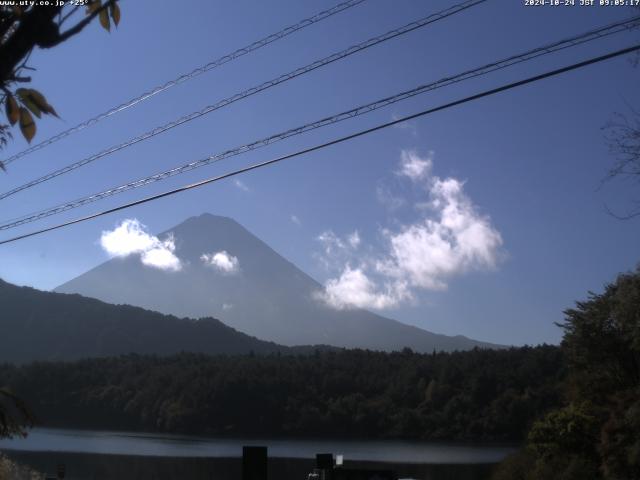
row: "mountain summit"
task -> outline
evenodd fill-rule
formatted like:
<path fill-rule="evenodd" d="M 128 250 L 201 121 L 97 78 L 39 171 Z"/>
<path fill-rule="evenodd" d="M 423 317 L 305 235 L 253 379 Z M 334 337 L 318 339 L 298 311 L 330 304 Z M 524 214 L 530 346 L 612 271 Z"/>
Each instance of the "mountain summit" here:
<path fill-rule="evenodd" d="M 144 265 L 138 254 L 112 259 L 56 288 L 55 292 L 76 293 L 116 304 L 128 304 L 182 317 L 215 317 L 236 329 L 253 336 L 286 345 L 318 344 L 386 350 L 397 350 L 407 347 L 421 352 L 463 350 L 475 347 L 498 347 L 461 336 L 454 337 L 436 334 L 386 318 L 362 309 L 335 310 L 319 302 L 313 295 L 323 287 L 234 220 L 226 217 L 205 214 L 189 219 L 157 237 L 163 242 L 170 241 L 175 255 L 182 261 L 179 271 L 166 271 Z"/>

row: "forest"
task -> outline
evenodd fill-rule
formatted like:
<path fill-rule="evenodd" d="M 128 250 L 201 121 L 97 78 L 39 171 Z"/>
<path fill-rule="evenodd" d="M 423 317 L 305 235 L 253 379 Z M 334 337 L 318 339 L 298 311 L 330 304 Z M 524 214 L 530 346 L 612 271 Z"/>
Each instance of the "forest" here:
<path fill-rule="evenodd" d="M 407 349 L 401 352 L 387 353 L 360 350 L 320 351 L 310 355 L 271 355 L 213 356 L 185 353 L 167 357 L 131 355 L 71 362 L 40 362 L 19 366 L 5 364 L 0 366 L 0 385 L 6 386 L 26 401 L 41 424 L 49 426 L 115 429 L 220 435 L 314 436 L 448 440 L 518 441 L 523 439 L 534 419 L 560 404 L 561 396 L 559 386 L 564 374 L 561 350 L 553 345 L 495 350 L 475 350 L 466 352 L 419 354 Z"/>
<path fill-rule="evenodd" d="M 561 344 L 567 372 L 562 385 L 563 393 L 562 404 L 535 421 L 520 452 L 505 460 L 496 473 L 495 480 L 521 479 L 526 480 L 540 480 L 552 478 L 559 480 L 630 480 L 640 478 L 640 266 L 633 272 L 621 275 L 600 294 L 591 293 L 587 300 L 578 302 L 575 308 L 565 311 L 565 321 L 559 325 L 565 332 Z"/>

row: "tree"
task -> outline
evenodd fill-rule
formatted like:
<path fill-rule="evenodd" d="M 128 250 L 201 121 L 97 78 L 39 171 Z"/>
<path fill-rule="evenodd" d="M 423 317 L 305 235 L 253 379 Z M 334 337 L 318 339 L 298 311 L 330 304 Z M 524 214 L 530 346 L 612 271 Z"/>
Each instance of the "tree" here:
<path fill-rule="evenodd" d="M 615 114 L 614 119 L 604 126 L 606 141 L 610 151 L 616 159 L 605 180 L 620 179 L 627 179 L 640 185 L 640 112 L 633 107 L 629 106 L 629 115 L 619 113 Z M 621 215 L 608 211 L 615 217 L 621 219 L 629 219 L 640 215 L 640 198 L 634 207 L 625 214 Z M 640 64 L 640 53 L 636 53 L 631 63 L 635 68 Z M 640 13 L 640 7 L 634 6 L 636 13 Z"/>
<path fill-rule="evenodd" d="M 640 112 L 630 107 L 630 114 L 626 115 L 619 113 L 615 115 L 614 120 L 608 123 L 605 127 L 606 134 L 605 137 L 610 151 L 616 159 L 613 167 L 609 170 L 606 180 L 617 179 L 627 179 L 640 185 Z M 636 204 L 630 211 L 623 215 L 612 214 L 618 218 L 627 219 L 634 217 L 640 216 L 640 198 Z"/>
<path fill-rule="evenodd" d="M 611 480 L 640 478 L 640 352 L 640 266 L 633 272 L 619 275 L 615 282 L 606 286 L 602 294 L 590 293 L 588 300 L 577 303 L 576 307 L 565 312 L 565 322 L 559 325 L 564 331 L 562 346 L 567 361 L 568 375 L 565 383 L 566 405 L 549 413 L 534 423 L 529 433 L 526 451 L 513 457 L 499 468 L 494 478 L 501 479 L 513 471 L 527 471 L 526 480 L 553 478 L 578 479 L 585 478 Z"/>
<path fill-rule="evenodd" d="M 578 302 L 576 308 L 565 311 L 566 319 L 561 326 L 565 332 L 562 344 L 568 359 L 574 397 L 589 397 L 595 402 L 600 404 L 608 399 L 612 393 L 625 391 L 640 386 L 640 266 L 635 272 L 619 275 L 615 283 L 607 285 L 602 295 L 591 293 L 587 302 Z"/>
<path fill-rule="evenodd" d="M 639 388 L 617 396 L 609 418 L 603 427 L 600 448 L 602 459 L 602 467 L 606 478 L 616 479 L 621 478 L 640 478 L 640 435 L 640 407 Z"/>
<path fill-rule="evenodd" d="M 109 31 L 112 23 L 117 26 L 120 20 L 120 11 L 117 0 L 88 0 L 84 18 L 66 29 L 66 24 L 77 16 L 82 7 L 66 2 L 48 2 L 52 5 L 8 6 L 0 6 L 0 90 L 2 94 L 0 101 L 5 107 L 5 112 L 8 124 L 0 123 L 0 149 L 12 138 L 11 126 L 18 125 L 23 136 L 29 143 L 35 135 L 36 127 L 34 116 L 39 119 L 44 115 L 58 116 L 56 111 L 48 102 L 43 94 L 35 89 L 22 86 L 31 82 L 31 77 L 24 75 L 24 71 L 35 70 L 27 64 L 34 48 L 50 49 L 77 35 L 97 17 L 103 28 Z M 0 161 L 0 167 L 4 167 Z"/>
<path fill-rule="evenodd" d="M 22 436 L 26 435 L 25 429 L 33 426 L 34 422 L 33 416 L 25 402 L 6 389 L 0 389 L 0 438 L 11 438 L 15 436 Z"/>

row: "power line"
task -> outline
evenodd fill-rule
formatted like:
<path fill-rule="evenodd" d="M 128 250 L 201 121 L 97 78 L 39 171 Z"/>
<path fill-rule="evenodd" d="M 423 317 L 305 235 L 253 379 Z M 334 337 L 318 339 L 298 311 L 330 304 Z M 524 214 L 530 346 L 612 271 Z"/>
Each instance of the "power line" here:
<path fill-rule="evenodd" d="M 252 165 L 181 187 L 125 204 L 90 215 L 25 234 L 0 241 L 0 245 L 9 243 L 89 220 L 118 211 L 190 190 L 231 177 L 267 166 L 351 140 L 401 123 L 489 96 L 577 69 L 640 50 L 640 44 L 633 46 L 547 72 L 522 80 L 511 83 L 433 108 L 429 109 L 382 124 L 345 136 L 292 153 Z"/>
<path fill-rule="evenodd" d="M 94 161 L 165 132 L 173 128 L 196 119 L 241 100 L 283 83 L 374 46 L 446 18 L 474 6 L 487 1 L 488 0 L 468 0 L 459 4 L 387 32 L 311 63 L 256 86 L 243 91 L 197 111 L 183 116 L 162 126 L 153 129 L 120 144 L 109 148 L 40 177 L 0 195 L 0 200 L 37 185 L 77 169 Z"/>
<path fill-rule="evenodd" d="M 121 193 L 137 188 L 245 153 L 312 130 L 336 123 L 368 113 L 420 94 L 480 76 L 571 47 L 630 29 L 639 24 L 640 15 L 628 20 L 612 24 L 546 45 L 470 70 L 401 92 L 394 95 L 293 128 L 250 143 L 149 176 L 79 199 L 63 203 L 51 208 L 4 221 L 0 226 L 0 230 L 6 230 L 75 208 Z"/>
<path fill-rule="evenodd" d="M 245 55 L 286 37 L 305 28 L 362 3 L 367 0 L 348 0 L 300 21 L 281 30 L 201 66 L 153 88 L 121 104 L 95 116 L 77 125 L 59 133 L 14 155 L 2 162 L 7 165 L 18 159 L 43 148 L 95 124 L 104 119 L 138 104 L 158 94 Z"/>

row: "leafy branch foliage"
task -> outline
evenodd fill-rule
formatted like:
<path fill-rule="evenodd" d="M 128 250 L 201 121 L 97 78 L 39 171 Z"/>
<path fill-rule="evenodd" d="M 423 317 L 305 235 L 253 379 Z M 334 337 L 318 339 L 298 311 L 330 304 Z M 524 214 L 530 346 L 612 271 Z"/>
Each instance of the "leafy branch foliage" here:
<path fill-rule="evenodd" d="M 31 412 L 24 401 L 6 389 L 0 389 L 0 438 L 11 438 L 15 436 L 26 436 L 26 429 L 33 426 L 34 420 Z"/>
<path fill-rule="evenodd" d="M 519 478 L 533 480 L 552 478 L 567 479 L 619 480 L 640 478 L 640 369 L 640 268 L 634 272 L 620 275 L 616 282 L 607 286 L 602 294 L 591 293 L 587 301 L 577 303 L 577 307 L 566 311 L 566 320 L 561 326 L 565 332 L 562 347 L 567 362 L 568 374 L 565 382 L 566 400 L 563 406 L 538 420 L 528 434 L 528 446 L 524 451 L 507 460 L 496 473 L 495 479 Z M 523 475 L 514 477 L 519 471 Z"/>
<path fill-rule="evenodd" d="M 0 6 L 0 72 L 0 104 L 4 104 L 4 109 L 8 124 L 0 124 L 0 147 L 4 146 L 10 138 L 9 126 L 18 125 L 24 138 L 30 143 L 36 133 L 36 125 L 34 117 L 40 119 L 42 114 L 58 116 L 55 110 L 48 102 L 43 94 L 32 88 L 17 88 L 17 85 L 31 82 L 31 77 L 23 75 L 25 70 L 35 70 L 28 65 L 29 56 L 36 47 L 45 49 L 55 47 L 81 32 L 96 16 L 105 30 L 110 31 L 111 24 L 118 25 L 121 17 L 120 9 L 117 0 L 90 0 L 85 10 L 85 17 L 77 22 L 71 27 L 64 30 L 63 25 L 81 9 L 69 3 L 61 5 L 52 2 L 48 5 L 6 5 Z"/>

